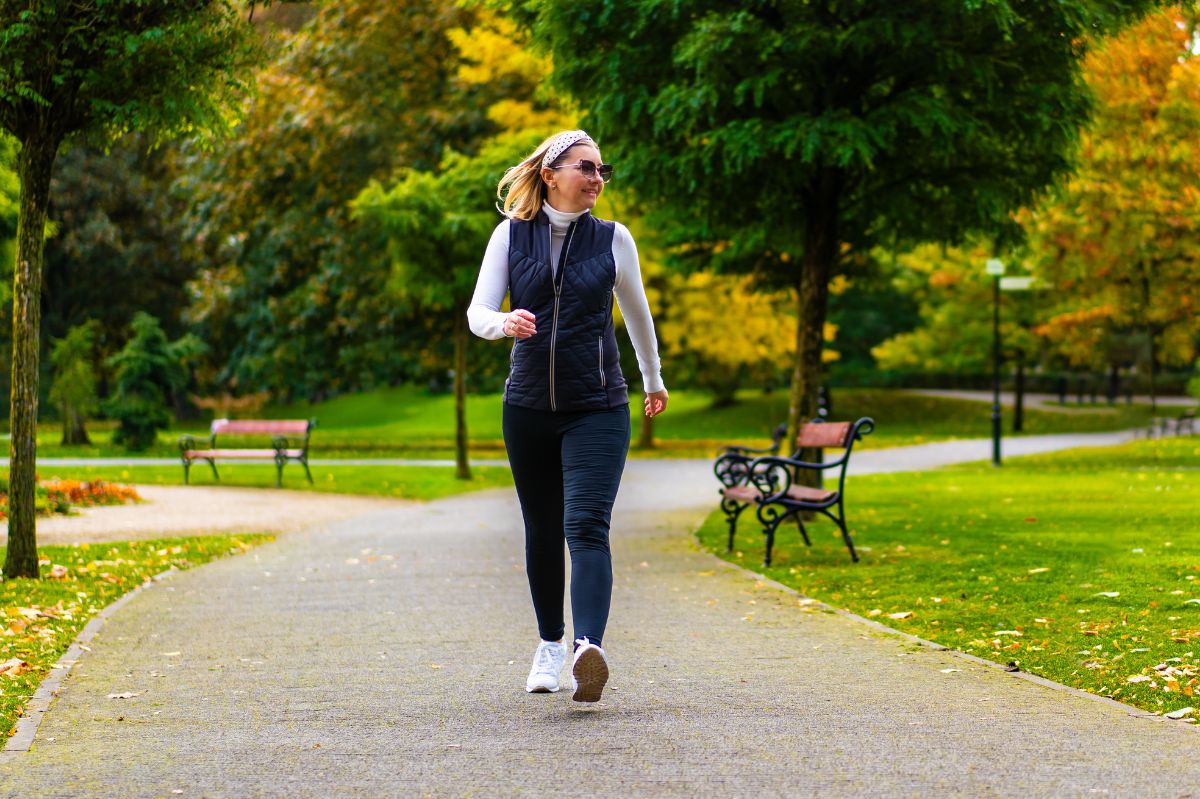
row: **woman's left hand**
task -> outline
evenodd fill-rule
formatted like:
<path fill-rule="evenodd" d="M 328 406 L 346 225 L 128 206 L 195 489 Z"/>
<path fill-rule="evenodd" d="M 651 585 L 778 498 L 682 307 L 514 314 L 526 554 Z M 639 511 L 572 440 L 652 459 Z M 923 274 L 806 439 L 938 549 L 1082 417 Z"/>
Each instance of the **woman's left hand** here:
<path fill-rule="evenodd" d="M 668 398 L 668 393 L 665 388 L 659 391 L 646 393 L 644 402 L 645 410 L 645 415 L 652 418 L 665 410 L 667 406 Z"/>

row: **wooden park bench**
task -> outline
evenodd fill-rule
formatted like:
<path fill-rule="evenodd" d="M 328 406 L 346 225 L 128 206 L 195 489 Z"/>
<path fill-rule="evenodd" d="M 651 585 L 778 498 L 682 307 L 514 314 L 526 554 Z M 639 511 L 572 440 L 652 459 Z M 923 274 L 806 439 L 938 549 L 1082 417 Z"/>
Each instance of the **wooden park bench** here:
<path fill-rule="evenodd" d="M 1190 435 L 1195 435 L 1195 424 L 1197 408 L 1192 407 L 1185 410 L 1177 417 L 1156 417 L 1146 430 L 1146 437 L 1148 438 L 1172 435 L 1180 436 L 1185 434 Z"/>
<path fill-rule="evenodd" d="M 215 480 L 219 480 L 215 460 L 273 460 L 277 469 L 276 487 L 281 487 L 283 469 L 288 461 L 297 461 L 303 465 L 309 484 L 314 482 L 307 462 L 311 429 L 316 425 L 316 420 L 237 420 L 217 419 L 211 423 L 208 449 L 199 449 L 196 437 L 189 435 L 182 436 L 179 441 L 186 485 L 189 480 L 190 465 L 196 460 L 208 461 Z M 271 448 L 249 449 L 217 448 L 217 435 L 239 437 L 265 435 L 271 436 Z"/>
<path fill-rule="evenodd" d="M 744 510 L 753 505 L 766 538 L 764 566 L 770 566 L 775 534 L 780 524 L 788 518 L 795 519 L 806 545 L 812 546 L 802 517 L 808 512 L 820 512 L 836 523 L 854 562 L 859 560 L 846 525 L 844 503 L 844 481 L 854 443 L 874 430 L 874 421 L 864 416 L 856 422 L 814 422 L 802 425 L 793 457 L 771 455 L 754 458 L 739 453 L 726 451 L 719 455 L 714 464 L 714 472 L 721 482 L 722 507 L 729 525 L 728 550 L 732 550 L 738 519 Z M 797 481 L 797 476 L 807 471 L 822 475 L 825 470 L 837 470 L 837 488 L 812 487 Z M 842 448 L 842 454 L 834 460 L 809 462 L 798 459 L 803 449 Z"/>

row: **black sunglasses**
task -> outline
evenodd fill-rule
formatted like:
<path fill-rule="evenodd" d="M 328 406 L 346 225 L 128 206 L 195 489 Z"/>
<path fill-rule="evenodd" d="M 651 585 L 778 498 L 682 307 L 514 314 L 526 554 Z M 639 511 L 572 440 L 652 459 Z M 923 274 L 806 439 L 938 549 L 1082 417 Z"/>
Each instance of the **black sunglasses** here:
<path fill-rule="evenodd" d="M 601 180 L 605 183 L 609 182 L 613 176 L 614 168 L 612 164 L 597 164 L 591 160 L 581 159 L 578 163 L 567 164 L 551 167 L 550 168 L 555 170 L 569 167 L 578 168 L 585 177 L 590 178 L 594 178 L 598 174 Z"/>

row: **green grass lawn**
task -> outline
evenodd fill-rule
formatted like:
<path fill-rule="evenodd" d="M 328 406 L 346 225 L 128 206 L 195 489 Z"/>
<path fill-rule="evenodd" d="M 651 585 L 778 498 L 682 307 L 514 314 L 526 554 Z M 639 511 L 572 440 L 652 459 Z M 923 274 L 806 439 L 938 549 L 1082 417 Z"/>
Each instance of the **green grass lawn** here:
<path fill-rule="evenodd" d="M 430 500 L 474 490 L 513 485 L 508 467 L 473 467 L 471 481 L 456 480 L 453 468 L 404 466 L 312 466 L 314 484 L 309 485 L 301 468 L 294 464 L 284 468 L 284 489 L 422 500 Z M 113 482 L 158 485 L 183 485 L 182 465 L 156 466 L 129 466 L 39 467 L 39 476 L 44 479 L 58 477 L 86 480 L 100 479 Z M 220 480 L 215 482 L 206 463 L 193 465 L 190 484 L 274 488 L 276 472 L 273 464 L 244 463 L 218 464 Z M 7 470 L 0 470 L 0 475 L 7 476 Z"/>
<path fill-rule="evenodd" d="M 56 564 L 67 569 L 61 579 L 19 579 L 0 582 L 0 662 L 21 661 L 14 674 L 0 676 L 0 729 L 9 736 L 28 699 L 87 622 L 106 606 L 155 575 L 172 568 L 187 569 L 223 556 L 240 553 L 273 537 L 261 535 L 224 535 L 112 543 L 38 547 L 44 577 Z M 0 546 L 0 561 L 4 556 L 5 549 Z"/>
<path fill-rule="evenodd" d="M 453 446 L 453 396 L 433 395 L 414 387 L 397 387 L 344 396 L 314 406 L 306 403 L 270 409 L 263 414 L 274 418 L 318 418 L 312 441 L 313 458 L 388 456 L 415 457 L 450 457 Z M 990 435 L 990 407 L 988 403 L 923 396 L 885 389 L 848 389 L 834 392 L 834 418 L 851 420 L 870 415 L 877 421 L 877 432 L 866 439 L 865 446 L 873 448 Z M 723 442 L 766 443 L 772 428 L 787 417 L 787 392 L 744 391 L 732 407 L 712 409 L 709 396 L 703 392 L 679 390 L 672 393 L 669 410 L 655 421 L 659 450 L 649 453 L 634 451 L 634 456 L 710 456 Z M 1025 434 L 1077 432 L 1126 429 L 1146 424 L 1152 416 L 1148 407 L 1119 405 L 1110 411 L 1063 413 L 1027 410 Z M 468 401 L 468 428 L 475 457 L 503 457 L 500 395 L 471 396 Z M 40 457 L 78 457 L 123 456 L 127 453 L 111 444 L 111 424 L 95 423 L 90 426 L 93 447 L 64 447 L 59 444 L 61 434 L 56 425 L 44 424 L 39 433 Z M 158 446 L 144 454 L 167 458 L 177 454 L 176 440 L 181 433 L 206 434 L 207 424 L 198 423 L 160 434 Z M 635 438 L 640 424 L 640 401 L 631 404 Z M 267 442 L 247 440 L 247 445 L 262 446 Z"/>
<path fill-rule="evenodd" d="M 1130 445 L 1008 460 L 1001 469 L 979 464 L 919 473 L 859 476 L 848 481 L 849 518 L 863 560 L 853 565 L 835 527 L 827 521 L 813 523 L 813 547 L 805 548 L 793 524 L 785 523 L 776 541 L 773 566 L 764 573 L 811 596 L 941 644 L 1003 663 L 1015 661 L 1026 671 L 1151 710 L 1168 712 L 1197 704 L 1200 643 L 1200 438 L 1139 441 Z M 725 555 L 726 528 L 722 514 L 714 512 L 697 533 L 703 545 L 723 557 L 761 571 L 762 537 L 752 516 L 744 515 L 734 553 Z"/>

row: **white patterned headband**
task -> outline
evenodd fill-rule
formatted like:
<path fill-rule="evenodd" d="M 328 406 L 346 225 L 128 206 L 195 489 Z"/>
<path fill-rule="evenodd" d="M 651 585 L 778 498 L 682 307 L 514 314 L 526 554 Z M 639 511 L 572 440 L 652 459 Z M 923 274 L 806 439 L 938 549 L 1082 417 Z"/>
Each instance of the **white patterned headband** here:
<path fill-rule="evenodd" d="M 575 130 L 562 133 L 551 144 L 541 164 L 542 168 L 550 167 L 559 156 L 571 147 L 581 142 L 586 142 L 594 145 L 594 141 L 584 130 Z"/>

